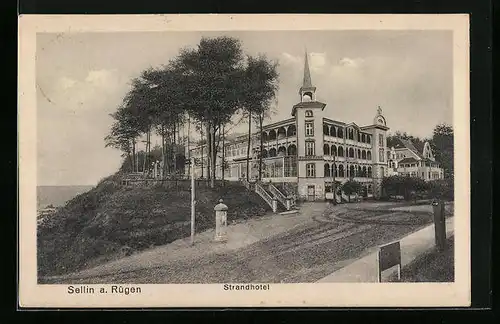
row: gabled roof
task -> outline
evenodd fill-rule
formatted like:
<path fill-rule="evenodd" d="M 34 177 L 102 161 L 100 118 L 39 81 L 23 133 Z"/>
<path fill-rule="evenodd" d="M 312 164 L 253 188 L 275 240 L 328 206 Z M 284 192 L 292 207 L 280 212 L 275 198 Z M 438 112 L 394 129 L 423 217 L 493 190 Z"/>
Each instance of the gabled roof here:
<path fill-rule="evenodd" d="M 350 127 L 351 126 L 357 129 L 357 130 L 361 130 L 361 127 L 359 126 L 354 122 L 351 122 L 347 124 L 346 127 Z"/>
<path fill-rule="evenodd" d="M 292 123 L 295 124 L 295 118 L 291 118 L 283 120 L 273 123 L 264 125 L 263 128 L 264 130 L 276 127 L 283 126 L 287 125 Z M 255 132 L 258 133 L 260 132 Z"/>
<path fill-rule="evenodd" d="M 347 123 L 343 122 L 342 122 L 335 120 L 325 117 L 322 119 L 325 121 L 333 124 L 344 125 Z"/>
<path fill-rule="evenodd" d="M 377 125 L 373 124 L 372 125 L 368 125 L 360 127 L 362 131 L 363 130 L 364 130 L 376 128 L 384 130 L 389 130 L 390 128 L 386 126 L 381 125 Z"/>
<path fill-rule="evenodd" d="M 424 158 L 422 154 L 415 146 L 410 140 L 406 140 L 398 137 L 397 140 L 398 140 L 394 146 L 395 149 L 406 148 L 413 152 L 416 155 L 420 158 L 422 159 Z"/>
<path fill-rule="evenodd" d="M 413 163 L 418 162 L 415 158 L 411 157 L 409 158 L 405 158 L 399 161 L 398 164 L 407 163 Z"/>

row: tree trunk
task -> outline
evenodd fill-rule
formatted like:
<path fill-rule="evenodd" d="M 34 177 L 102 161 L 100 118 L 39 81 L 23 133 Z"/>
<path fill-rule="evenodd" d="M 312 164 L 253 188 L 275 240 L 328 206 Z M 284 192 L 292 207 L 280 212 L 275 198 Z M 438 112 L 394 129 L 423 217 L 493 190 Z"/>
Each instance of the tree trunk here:
<path fill-rule="evenodd" d="M 211 131 L 211 142 L 212 140 L 211 146 L 212 150 L 211 163 L 212 163 L 211 168 L 212 173 L 210 186 L 213 188 L 215 187 L 216 171 L 217 154 L 216 137 L 215 135 L 216 127 L 217 126 L 213 125 Z"/>
<path fill-rule="evenodd" d="M 204 147 L 202 143 L 201 148 L 201 176 L 203 179 L 204 175 L 204 153 L 203 155 Z M 201 129 L 201 141 L 203 144 L 203 129 Z"/>
<path fill-rule="evenodd" d="M 173 130 L 173 147 L 172 145 L 173 151 L 173 171 L 175 177 L 177 174 L 177 138 L 176 133 L 177 129 L 177 125 L 174 121 Z"/>
<path fill-rule="evenodd" d="M 133 159 L 131 154 L 130 153 L 129 151 L 127 154 L 127 155 L 130 165 L 130 171 L 134 170 L 133 169 Z"/>
<path fill-rule="evenodd" d="M 165 171 L 166 157 L 165 138 L 164 127 L 162 124 L 161 128 L 161 132 L 162 140 L 161 138 L 162 144 L 162 161 L 161 176 L 162 180 L 165 179 Z"/>
<path fill-rule="evenodd" d="M 134 139 L 132 142 L 132 156 L 133 160 L 132 167 L 132 172 L 135 172 L 136 166 L 136 144 Z"/>
<path fill-rule="evenodd" d="M 260 145 L 259 164 L 259 174 L 258 176 L 259 182 L 262 178 L 262 167 L 263 159 L 262 155 L 263 149 L 263 117 L 261 116 L 259 116 L 259 120 L 260 136 Z"/>
<path fill-rule="evenodd" d="M 210 180 L 211 178 L 211 166 L 212 154 L 212 150 L 211 143 L 212 145 L 211 136 L 211 128 L 208 124 L 206 127 L 206 134 L 207 154 L 207 176 L 207 180 Z"/>
<path fill-rule="evenodd" d="M 223 125 L 222 128 L 222 157 L 221 168 L 222 176 L 221 174 L 222 182 L 224 185 L 225 175 L 225 166 L 226 168 L 225 161 L 225 129 Z"/>
<path fill-rule="evenodd" d="M 170 158 L 171 154 L 170 139 L 170 135 L 166 129 L 165 140 L 165 158 L 164 170 L 165 177 L 170 171 Z"/>
<path fill-rule="evenodd" d="M 251 137 L 251 124 L 252 116 L 250 112 L 249 111 L 248 128 L 248 132 L 247 151 L 246 170 L 246 180 L 249 181 L 250 177 L 250 155 Z"/>
<path fill-rule="evenodd" d="M 143 173 L 146 173 L 146 169 L 147 163 L 146 165 L 147 159 L 148 149 L 149 131 L 149 129 L 146 133 L 146 138 L 144 154 L 143 159 Z"/>
<path fill-rule="evenodd" d="M 188 114 L 188 127 L 187 146 L 188 162 L 189 160 L 188 169 L 188 175 L 191 175 L 191 167 L 194 167 L 194 165 L 191 165 L 191 158 L 190 141 L 190 117 Z"/>

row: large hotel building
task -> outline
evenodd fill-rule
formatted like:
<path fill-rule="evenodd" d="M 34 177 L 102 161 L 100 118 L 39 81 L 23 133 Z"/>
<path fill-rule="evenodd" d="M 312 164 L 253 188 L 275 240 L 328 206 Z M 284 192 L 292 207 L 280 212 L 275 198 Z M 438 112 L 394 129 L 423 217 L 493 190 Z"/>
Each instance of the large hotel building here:
<path fill-rule="evenodd" d="M 425 176 L 441 178 L 443 173 L 433 158 L 430 148 L 426 145 L 425 157 L 417 152 L 404 153 L 412 149 L 407 147 L 396 148 L 397 152 L 388 148 L 386 138 L 389 128 L 380 108 L 376 110 L 372 125 L 359 126 L 353 122 L 348 123 L 329 118 L 325 103 L 316 100 L 316 87 L 312 84 L 307 54 L 305 58 L 303 82 L 299 90 L 300 101 L 291 108 L 291 118 L 263 126 L 262 182 L 287 183 L 295 188 L 299 198 L 310 200 L 324 200 L 327 193 L 332 191 L 332 183 L 334 179 L 340 183 L 353 179 L 363 184 L 367 195 L 378 197 L 381 193 L 381 182 L 384 176 L 398 173 L 400 165 L 407 166 L 419 176 L 421 171 L 410 167 L 430 165 L 425 172 Z M 226 161 L 224 169 L 224 179 L 235 181 L 247 178 L 247 152 L 248 134 L 234 137 L 226 137 L 223 151 L 218 152 L 217 171 L 217 178 L 222 178 L 222 160 Z M 257 179 L 259 171 L 260 131 L 252 134 L 249 179 Z M 195 177 L 207 177 L 207 153 L 206 146 L 198 146 L 189 150 L 188 156 L 202 162 L 195 165 Z M 395 153 L 405 160 L 398 165 Z"/>

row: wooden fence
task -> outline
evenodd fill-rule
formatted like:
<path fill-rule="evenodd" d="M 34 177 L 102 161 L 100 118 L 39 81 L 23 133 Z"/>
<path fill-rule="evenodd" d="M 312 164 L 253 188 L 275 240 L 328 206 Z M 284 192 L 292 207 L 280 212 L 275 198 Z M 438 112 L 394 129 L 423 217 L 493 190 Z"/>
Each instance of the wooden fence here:
<path fill-rule="evenodd" d="M 143 188 L 160 187 L 167 189 L 185 191 L 189 191 L 191 188 L 191 180 L 187 179 L 127 179 L 122 179 L 122 186 Z M 204 180 L 196 179 L 195 184 L 196 188 L 210 188 L 211 184 L 210 180 L 202 179 Z M 222 187 L 228 184 L 230 181 L 215 180 L 215 187 Z"/>

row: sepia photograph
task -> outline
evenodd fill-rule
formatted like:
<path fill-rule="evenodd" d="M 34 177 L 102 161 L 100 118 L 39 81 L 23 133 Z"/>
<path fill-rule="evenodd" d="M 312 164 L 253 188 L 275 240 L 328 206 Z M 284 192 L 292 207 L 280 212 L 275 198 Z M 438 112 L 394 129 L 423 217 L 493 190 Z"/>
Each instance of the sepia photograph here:
<path fill-rule="evenodd" d="M 427 26 L 404 25 L 416 17 L 384 17 L 385 26 L 377 26 L 378 18 L 358 17 L 359 27 L 340 19 L 334 27 L 326 14 L 316 29 L 287 24 L 286 15 L 267 15 L 253 21 L 237 16 L 182 15 L 171 18 L 145 16 L 126 27 L 126 16 L 91 25 L 88 17 L 80 22 L 46 17 L 46 29 L 30 33 L 29 50 L 29 104 L 20 105 L 20 116 L 25 116 L 24 150 L 20 150 L 20 168 L 30 169 L 21 183 L 20 217 L 21 285 L 35 287 L 48 296 L 35 296 L 34 288 L 25 290 L 25 298 L 46 305 L 90 307 L 95 305 L 130 306 L 350 306 L 405 305 L 426 306 L 424 300 L 433 305 L 450 305 L 465 306 L 470 303 L 469 222 L 469 177 L 468 158 L 468 58 L 467 16 L 452 15 L 447 29 L 445 19 L 428 14 Z M 305 23 L 315 18 L 295 14 L 294 21 Z M 207 25 L 191 25 L 200 18 L 208 19 Z M 386 299 L 384 289 L 394 289 Z"/>

